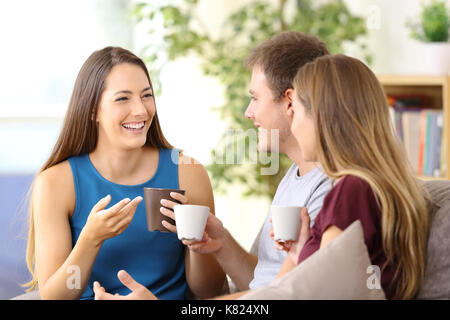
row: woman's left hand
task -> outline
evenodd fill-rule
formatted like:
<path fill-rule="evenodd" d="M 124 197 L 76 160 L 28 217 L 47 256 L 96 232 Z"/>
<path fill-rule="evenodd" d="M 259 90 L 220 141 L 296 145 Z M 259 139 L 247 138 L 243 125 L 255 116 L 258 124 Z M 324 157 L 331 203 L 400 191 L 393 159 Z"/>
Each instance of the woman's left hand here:
<path fill-rule="evenodd" d="M 299 235 L 298 241 L 293 241 L 279 242 L 274 239 L 273 227 L 270 231 L 270 236 L 277 244 L 277 249 L 282 250 L 287 252 L 289 257 L 296 266 L 300 253 L 304 245 L 309 237 L 310 231 L 310 220 L 308 212 L 306 207 L 303 207 L 301 213 L 301 229 Z"/>
<path fill-rule="evenodd" d="M 144 286 L 135 281 L 125 270 L 120 270 L 117 275 L 119 279 L 125 286 L 131 290 L 130 294 L 124 296 L 117 294 L 114 295 L 109 293 L 102 287 L 98 281 L 94 281 L 93 290 L 95 294 L 95 300 L 157 300 L 157 297 L 153 295 L 151 291 L 150 291 Z"/>
<path fill-rule="evenodd" d="M 161 214 L 165 215 L 173 220 L 175 220 L 174 208 L 175 206 L 180 204 L 180 203 L 165 199 L 161 199 L 161 205 L 162 205 L 160 209 Z M 175 192 L 171 192 L 170 195 L 173 199 L 177 200 L 182 203 L 181 204 L 185 204 L 188 202 L 188 198 L 180 193 Z M 174 233 L 178 233 L 177 232 L 176 226 L 164 220 L 163 219 L 162 224 L 165 228 Z"/>

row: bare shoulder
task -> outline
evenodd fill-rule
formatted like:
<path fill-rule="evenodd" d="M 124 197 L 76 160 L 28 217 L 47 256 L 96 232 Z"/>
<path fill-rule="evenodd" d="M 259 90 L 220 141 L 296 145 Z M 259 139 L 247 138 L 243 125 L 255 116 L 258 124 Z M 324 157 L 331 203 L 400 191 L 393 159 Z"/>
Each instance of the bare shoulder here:
<path fill-rule="evenodd" d="M 186 194 L 189 200 L 189 203 L 209 206 L 212 213 L 214 212 L 214 205 L 213 192 L 208 173 L 205 167 L 197 160 L 180 152 L 178 161 L 179 171 L 179 182 L 180 188 L 186 190 Z"/>
<path fill-rule="evenodd" d="M 183 175 L 183 177 L 188 177 L 192 176 L 192 177 L 196 176 L 201 179 L 206 177 L 209 182 L 209 178 L 206 169 L 200 162 L 195 159 L 180 152 L 179 159 L 178 158 L 179 171 L 180 175 Z"/>
<path fill-rule="evenodd" d="M 58 209 L 62 209 L 69 214 L 72 214 L 75 207 L 75 191 L 72 173 L 69 162 L 70 161 L 66 160 L 45 170 L 38 174 L 34 182 L 33 191 L 33 204 L 42 207 L 42 202 L 51 203 Z"/>
<path fill-rule="evenodd" d="M 73 186 L 72 178 L 72 174 L 69 162 L 70 161 L 66 160 L 62 162 L 44 170 L 36 176 L 35 186 L 46 188 L 56 189 L 59 187 L 66 185 L 68 186 L 71 185 Z"/>

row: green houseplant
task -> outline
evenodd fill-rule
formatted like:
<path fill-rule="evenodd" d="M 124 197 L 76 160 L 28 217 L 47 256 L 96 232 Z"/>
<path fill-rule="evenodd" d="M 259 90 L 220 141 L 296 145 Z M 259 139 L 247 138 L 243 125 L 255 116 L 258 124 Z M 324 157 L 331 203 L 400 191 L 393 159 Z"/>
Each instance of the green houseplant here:
<path fill-rule="evenodd" d="M 167 61 L 193 54 L 199 58 L 204 74 L 219 79 L 225 89 L 225 102 L 223 106 L 215 107 L 229 128 L 212 154 L 212 162 L 207 166 L 215 192 L 226 192 L 229 185 L 240 181 L 245 195 L 265 196 L 272 198 L 281 179 L 292 162 L 285 156 L 279 157 L 279 170 L 273 174 L 260 174 L 268 165 L 261 161 L 236 161 L 232 164 L 215 161 L 222 155 L 236 149 L 239 144 L 248 145 L 250 137 L 244 133 L 253 128 L 253 123 L 244 117 L 244 112 L 250 100 L 248 89 L 250 78 L 250 71 L 245 69 L 243 63 L 250 50 L 262 41 L 281 31 L 290 30 L 305 32 L 316 36 L 326 43 L 330 51 L 334 53 L 342 52 L 344 42 L 352 42 L 359 48 L 363 59 L 370 64 L 372 58 L 367 52 L 363 37 L 367 32 L 365 19 L 351 14 L 342 0 L 323 1 L 301 0 L 278 0 L 275 6 L 273 1 L 247 1 L 236 11 L 227 17 L 219 36 L 212 35 L 207 24 L 197 13 L 199 0 L 180 0 L 176 2 L 170 1 L 163 5 L 157 5 L 152 1 L 138 3 L 133 10 L 133 14 L 137 21 L 162 21 L 164 28 L 163 47 L 148 46 L 142 55 L 147 62 L 152 65 L 151 70 Z M 248 160 L 251 156 L 247 147 L 243 158 Z M 237 153 L 234 160 L 240 160 Z"/>
<path fill-rule="evenodd" d="M 446 74 L 449 72 L 450 58 L 450 45 L 449 41 L 450 27 L 450 11 L 446 6 L 445 1 L 437 0 L 433 0 L 422 4 L 422 11 L 419 19 L 408 19 L 406 25 L 410 30 L 410 36 L 415 39 L 423 43 L 425 63 L 426 63 L 427 72 L 435 75 Z"/>

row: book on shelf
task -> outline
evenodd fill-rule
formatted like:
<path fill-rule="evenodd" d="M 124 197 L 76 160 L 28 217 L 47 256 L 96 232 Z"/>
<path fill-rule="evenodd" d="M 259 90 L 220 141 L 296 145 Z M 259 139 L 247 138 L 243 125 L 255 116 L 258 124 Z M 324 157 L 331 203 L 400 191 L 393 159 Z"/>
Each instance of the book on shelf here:
<path fill-rule="evenodd" d="M 441 156 L 443 153 L 441 149 L 442 142 L 443 120 L 443 114 L 442 110 L 432 109 L 428 107 L 429 99 L 424 95 L 401 95 L 394 96 L 390 95 L 387 100 L 391 107 L 389 111 L 395 132 L 406 149 L 406 153 L 411 164 L 417 175 L 439 177 L 443 171 L 441 166 L 444 162 Z"/>

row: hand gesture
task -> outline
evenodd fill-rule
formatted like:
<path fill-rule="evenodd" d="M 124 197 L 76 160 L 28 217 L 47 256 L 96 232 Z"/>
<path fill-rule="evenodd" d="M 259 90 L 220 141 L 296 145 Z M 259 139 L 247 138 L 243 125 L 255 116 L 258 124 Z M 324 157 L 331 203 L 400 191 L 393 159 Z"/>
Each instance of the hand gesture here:
<path fill-rule="evenodd" d="M 113 206 L 107 209 L 104 208 L 109 204 L 111 198 L 110 194 L 95 204 L 89 215 L 86 223 L 82 231 L 83 236 L 88 238 L 96 244 L 101 244 L 105 240 L 111 238 L 120 234 L 128 227 L 131 222 L 138 204 L 142 201 L 142 197 L 139 196 L 132 200 L 126 198 L 120 201 Z"/>
<path fill-rule="evenodd" d="M 126 271 L 122 270 L 117 273 L 118 278 L 127 288 L 131 290 L 131 293 L 127 295 L 121 295 L 117 294 L 113 295 L 109 293 L 102 287 L 98 281 L 95 281 L 93 285 L 93 289 L 95 296 L 95 300 L 157 300 L 156 296 L 153 295 L 151 291 L 144 286 L 135 281 Z"/>
<path fill-rule="evenodd" d="M 178 200 L 180 203 L 175 202 L 170 200 L 164 199 L 161 200 L 161 205 L 160 212 L 164 215 L 172 219 L 173 220 L 175 220 L 174 209 L 175 206 L 180 204 L 187 204 L 188 202 L 188 198 L 184 195 L 180 193 L 175 192 L 171 192 L 170 195 L 173 199 Z M 164 220 L 163 219 L 162 224 L 165 228 L 174 233 L 178 233 L 177 232 L 176 226 Z"/>

